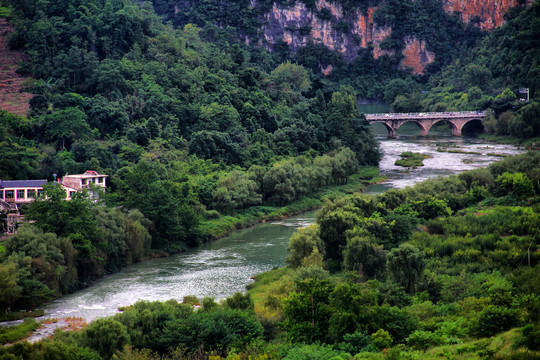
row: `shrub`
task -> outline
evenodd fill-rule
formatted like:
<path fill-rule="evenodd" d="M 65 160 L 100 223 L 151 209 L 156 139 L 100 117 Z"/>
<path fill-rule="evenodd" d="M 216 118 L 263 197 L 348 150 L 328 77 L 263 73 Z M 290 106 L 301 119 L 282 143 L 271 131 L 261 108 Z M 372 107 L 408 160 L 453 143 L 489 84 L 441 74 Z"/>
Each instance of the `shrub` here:
<path fill-rule="evenodd" d="M 345 334 L 343 338 L 344 341 L 339 345 L 340 350 L 348 352 L 354 354 L 360 352 L 364 348 L 370 344 L 372 340 L 370 336 L 365 332 L 360 331 L 356 331 L 351 334 Z"/>
<path fill-rule="evenodd" d="M 393 340 L 391 336 L 388 332 L 388 331 L 381 329 L 380 328 L 377 332 L 371 335 L 372 343 L 375 347 L 381 350 L 384 349 L 389 348 L 392 344 Z"/>
<path fill-rule="evenodd" d="M 479 313 L 475 323 L 472 328 L 473 334 L 478 337 L 488 337 L 496 334 L 500 332 L 508 330 L 518 324 L 518 318 L 515 310 L 497 306 L 490 305 L 484 309 Z"/>
<path fill-rule="evenodd" d="M 444 342 L 443 338 L 435 333 L 428 331 L 417 330 L 411 334 L 407 340 L 407 344 L 412 348 L 418 350 L 422 350 L 424 351 L 431 347 L 437 346 L 443 344 Z"/>
<path fill-rule="evenodd" d="M 28 333 L 37 329 L 40 325 L 33 319 L 29 318 L 24 320 L 22 324 L 11 327 L 0 327 L 0 344 L 12 343 L 16 341 L 20 340 L 28 336 Z"/>
<path fill-rule="evenodd" d="M 229 297 L 224 300 L 224 304 L 226 308 L 242 310 L 253 311 L 254 305 L 252 300 L 249 294 L 243 294 L 237 291 L 233 296 Z"/>
<path fill-rule="evenodd" d="M 340 354 L 336 351 L 332 350 L 332 348 L 328 346 L 314 345 L 302 345 L 304 346 L 299 346 L 292 349 L 288 352 L 284 360 L 327 360 Z"/>
<path fill-rule="evenodd" d="M 122 349 L 124 345 L 129 344 L 129 337 L 127 327 L 118 321 L 108 318 L 103 319 L 99 319 L 91 323 L 84 333 L 84 343 L 89 347 L 96 350 L 103 358 L 108 359 L 118 350 Z"/>
<path fill-rule="evenodd" d="M 540 324 L 529 324 L 521 329 L 522 334 L 522 338 L 520 339 L 519 344 L 527 347 L 528 349 L 536 351 L 540 350 Z"/>

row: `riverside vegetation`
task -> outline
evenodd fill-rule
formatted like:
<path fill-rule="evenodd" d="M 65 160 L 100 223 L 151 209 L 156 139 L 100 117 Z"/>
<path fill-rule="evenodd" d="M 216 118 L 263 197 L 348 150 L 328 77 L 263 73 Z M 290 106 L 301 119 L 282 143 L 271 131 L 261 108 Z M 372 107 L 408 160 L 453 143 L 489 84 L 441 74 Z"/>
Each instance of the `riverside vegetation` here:
<path fill-rule="evenodd" d="M 409 152 L 404 152 L 399 156 L 402 158 L 395 161 L 395 165 L 410 168 L 410 167 L 415 168 L 419 166 L 423 166 L 423 160 L 432 157 L 430 156 L 425 154 Z"/>
<path fill-rule="evenodd" d="M 327 201 L 317 215 L 316 224 L 298 231 L 290 240 L 288 266 L 259 275 L 246 295 L 238 293 L 218 304 L 212 298 L 198 299 L 188 296 L 183 302 L 139 302 L 113 317 L 94 321 L 80 332 L 58 333 L 52 338 L 36 344 L 20 343 L 0 349 L 0 359 L 52 358 L 59 359 L 296 359 L 443 359 L 452 358 L 533 359 L 540 356 L 540 260 L 538 233 L 540 226 L 539 204 L 540 156 L 539 152 L 530 152 L 480 169 L 445 178 L 425 181 L 411 188 L 392 190 L 377 196 L 354 195 Z"/>

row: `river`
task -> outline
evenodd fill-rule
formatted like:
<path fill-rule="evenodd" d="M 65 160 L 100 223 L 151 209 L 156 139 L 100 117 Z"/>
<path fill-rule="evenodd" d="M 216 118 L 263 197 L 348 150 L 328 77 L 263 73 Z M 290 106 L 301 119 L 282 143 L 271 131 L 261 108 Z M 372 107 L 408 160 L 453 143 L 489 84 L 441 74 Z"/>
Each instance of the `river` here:
<path fill-rule="evenodd" d="M 208 296 L 219 300 L 239 291 L 243 291 L 256 274 L 284 265 L 288 240 L 295 230 L 314 222 L 315 213 L 311 212 L 283 220 L 260 224 L 255 227 L 235 232 L 227 237 L 171 257 L 151 260 L 130 266 L 115 274 L 106 276 L 89 287 L 51 302 L 45 308 L 46 318 L 81 317 L 89 321 L 116 313 L 119 307 L 132 304 L 139 300 L 156 300 L 181 299 L 187 295 L 194 295 L 201 299 Z M 367 193 L 379 193 L 391 188 L 402 188 L 432 177 L 448 175 L 475 168 L 483 167 L 501 158 L 490 154 L 514 155 L 523 152 L 513 146 L 489 144 L 475 137 L 451 137 L 449 129 L 431 132 L 428 138 L 417 137 L 418 130 L 415 125 L 405 126 L 398 131 L 398 139 L 387 139 L 385 129 L 374 129 L 384 156 L 380 164 L 380 172 L 389 178 L 385 183 L 371 186 L 366 189 Z M 425 167 L 409 170 L 394 166 L 394 162 L 402 151 L 425 153 L 433 157 L 424 161 Z M 479 154 L 439 152 L 438 148 L 474 152 Z"/>

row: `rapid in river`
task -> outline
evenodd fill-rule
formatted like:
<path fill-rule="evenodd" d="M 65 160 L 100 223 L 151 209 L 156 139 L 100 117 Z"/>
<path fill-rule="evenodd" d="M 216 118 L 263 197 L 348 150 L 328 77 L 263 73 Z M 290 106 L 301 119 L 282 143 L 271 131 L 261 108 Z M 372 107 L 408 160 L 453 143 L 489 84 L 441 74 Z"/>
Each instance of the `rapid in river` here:
<path fill-rule="evenodd" d="M 185 295 L 194 295 L 199 298 L 212 297 L 219 300 L 245 289 L 255 275 L 284 265 L 289 237 L 298 229 L 314 222 L 315 211 L 283 220 L 260 224 L 255 227 L 235 232 L 229 236 L 183 253 L 166 258 L 155 259 L 129 266 L 118 273 L 104 277 L 88 288 L 63 297 L 48 304 L 45 308 L 46 318 L 81 317 L 88 321 L 115 314 L 119 307 L 130 305 L 139 300 L 149 301 L 175 299 L 181 301 Z M 513 155 L 523 152 L 514 146 L 490 144 L 476 137 L 452 137 L 448 129 L 439 133 L 433 129 L 427 138 L 416 137 L 418 130 L 414 124 L 406 124 L 398 132 L 398 139 L 387 139 L 385 129 L 374 129 L 384 156 L 380 164 L 380 173 L 388 178 L 387 182 L 366 188 L 367 193 L 379 193 L 392 188 L 402 188 L 432 177 L 443 176 L 485 166 L 502 158 L 491 154 Z M 425 166 L 417 169 L 404 169 L 393 164 L 403 151 L 409 151 L 428 154 L 432 158 L 424 160 Z M 448 150 L 453 152 L 441 152 L 437 149 Z"/>

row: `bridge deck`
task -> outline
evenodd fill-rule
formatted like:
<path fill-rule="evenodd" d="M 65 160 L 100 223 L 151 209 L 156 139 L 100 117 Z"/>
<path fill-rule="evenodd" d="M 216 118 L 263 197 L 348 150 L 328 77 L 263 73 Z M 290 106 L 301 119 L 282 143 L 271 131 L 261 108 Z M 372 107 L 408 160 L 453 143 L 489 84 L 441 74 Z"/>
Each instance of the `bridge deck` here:
<path fill-rule="evenodd" d="M 484 117 L 485 111 L 466 111 L 462 112 L 435 112 L 413 113 L 386 113 L 370 114 L 366 114 L 366 119 L 370 121 L 399 120 L 403 120 L 407 119 L 414 120 L 445 119 L 479 118 Z"/>

